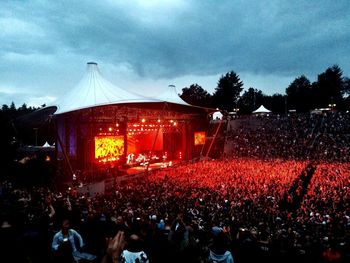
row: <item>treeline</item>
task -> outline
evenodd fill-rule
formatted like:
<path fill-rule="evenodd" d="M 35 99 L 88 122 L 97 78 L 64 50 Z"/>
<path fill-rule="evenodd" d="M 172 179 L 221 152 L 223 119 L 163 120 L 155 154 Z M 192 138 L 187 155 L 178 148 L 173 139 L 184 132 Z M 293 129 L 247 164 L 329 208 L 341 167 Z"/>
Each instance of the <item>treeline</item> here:
<path fill-rule="evenodd" d="M 9 106 L 5 104 L 1 106 L 0 113 L 0 124 L 2 128 L 2 136 L 0 141 L 0 145 L 4 148 L 8 148 L 3 144 L 7 144 L 16 140 L 18 139 L 16 137 L 20 131 L 23 133 L 23 128 L 19 129 L 15 124 L 15 120 L 32 112 L 40 108 L 32 107 L 28 107 L 25 103 L 21 106 L 17 108 L 16 107 L 13 101 Z M 46 105 L 42 105 L 43 108 Z"/>
<path fill-rule="evenodd" d="M 39 106 L 38 108 L 36 107 L 30 106 L 28 107 L 26 103 L 23 103 L 20 107 L 16 108 L 16 106 L 14 102 L 12 102 L 9 107 L 7 104 L 3 104 L 0 110 L 0 112 L 8 114 L 13 114 L 16 118 L 16 116 L 24 114 L 29 113 L 40 108 Z M 45 104 L 41 106 L 41 107 L 45 107 L 46 105 Z"/>
<path fill-rule="evenodd" d="M 47 139 L 50 143 L 54 142 L 53 138 L 55 133 L 48 122 L 42 122 L 40 118 L 36 116 L 32 116 L 36 110 L 43 108 L 45 104 L 38 108 L 34 107 L 28 107 L 25 103 L 18 107 L 17 108 L 13 102 L 9 105 L 3 105 L 0 109 L 0 123 L 2 130 L 0 140 L 0 145 L 1 149 L 0 154 L 0 165 L 3 169 L 0 175 L 0 180 L 11 179 L 11 181 L 32 182 L 48 178 L 47 174 L 48 168 L 51 164 L 43 161 L 34 153 L 23 152 L 19 150 L 26 145 L 43 145 Z M 18 161 L 25 157 L 29 157 L 29 161 L 26 161 L 26 165 Z M 39 161 L 41 165 L 38 165 Z"/>
<path fill-rule="evenodd" d="M 189 87 L 183 88 L 180 97 L 190 104 L 200 106 L 214 108 L 218 108 L 229 112 L 236 111 L 241 114 L 251 113 L 261 105 L 263 105 L 275 113 L 285 113 L 292 109 L 298 112 L 307 112 L 313 109 L 320 108 L 329 108 L 343 110 L 348 110 L 350 107 L 350 79 L 344 76 L 341 68 L 337 65 L 333 65 L 317 76 L 317 81 L 312 83 L 304 74 L 294 79 L 286 89 L 284 94 L 265 95 L 261 90 L 251 87 L 243 92 L 243 82 L 234 71 L 229 72 L 221 76 L 213 94 L 210 93 L 197 84 L 193 84 Z"/>

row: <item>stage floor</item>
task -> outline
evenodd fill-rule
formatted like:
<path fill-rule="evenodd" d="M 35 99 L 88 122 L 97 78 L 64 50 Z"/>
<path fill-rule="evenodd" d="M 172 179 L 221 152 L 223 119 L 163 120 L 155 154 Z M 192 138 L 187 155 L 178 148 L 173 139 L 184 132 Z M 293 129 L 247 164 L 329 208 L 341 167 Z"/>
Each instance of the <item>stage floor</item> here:
<path fill-rule="evenodd" d="M 149 164 L 148 169 L 148 171 L 151 171 L 163 169 L 170 168 L 175 165 L 179 163 L 181 161 L 174 160 L 173 161 L 163 162 L 158 162 Z M 131 167 L 123 171 L 124 174 L 129 175 L 137 174 L 141 173 L 146 172 L 147 166 L 147 165 L 143 166 L 137 166 Z"/>

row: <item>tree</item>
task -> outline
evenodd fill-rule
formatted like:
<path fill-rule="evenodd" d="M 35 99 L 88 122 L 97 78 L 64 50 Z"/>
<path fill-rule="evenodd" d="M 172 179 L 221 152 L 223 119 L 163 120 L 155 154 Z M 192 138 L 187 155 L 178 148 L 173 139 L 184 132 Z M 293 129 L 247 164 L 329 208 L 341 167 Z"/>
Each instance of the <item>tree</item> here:
<path fill-rule="evenodd" d="M 318 75 L 317 82 L 313 86 L 313 95 L 316 100 L 316 107 L 326 107 L 330 104 L 334 104 L 338 105 L 342 104 L 343 99 L 344 87 L 344 81 L 342 76 L 343 72 L 338 65 L 334 65 L 334 66 L 327 68 L 326 71 Z"/>
<path fill-rule="evenodd" d="M 312 105 L 311 100 L 311 84 L 309 80 L 303 75 L 294 80 L 287 88 L 286 90 L 287 98 L 287 105 L 289 109 L 294 109 L 298 111 L 299 112 L 305 112 L 310 110 L 314 105 Z"/>
<path fill-rule="evenodd" d="M 270 110 L 274 113 L 277 113 L 282 114 L 286 112 L 286 95 L 284 95 L 276 93 L 271 96 L 265 96 L 264 99 L 264 105 Z"/>
<path fill-rule="evenodd" d="M 238 75 L 233 71 L 226 73 L 226 75 L 221 77 L 218 82 L 218 84 L 213 95 L 213 102 L 215 107 L 229 111 L 233 111 L 231 110 L 236 106 L 240 94 L 243 89 L 243 83 L 240 79 Z"/>
<path fill-rule="evenodd" d="M 197 84 L 193 84 L 188 87 L 190 88 L 186 87 L 182 89 L 182 93 L 180 96 L 184 101 L 192 105 L 200 106 L 205 107 L 211 107 L 212 105 L 212 95 L 210 94 L 200 86 Z"/>
<path fill-rule="evenodd" d="M 258 108 L 259 106 L 263 104 L 264 99 L 264 95 L 261 90 L 253 89 L 255 88 L 251 87 L 246 91 L 244 91 L 243 95 L 238 99 L 239 112 L 244 114 L 248 114 L 252 112 Z"/>
<path fill-rule="evenodd" d="M 13 101 L 10 106 L 10 110 L 12 111 L 16 111 L 16 107 Z"/>
<path fill-rule="evenodd" d="M 27 103 L 23 103 L 21 107 L 18 108 L 18 111 L 25 112 L 29 111 L 28 110 L 28 108 L 26 104 Z"/>
<path fill-rule="evenodd" d="M 8 111 L 9 109 L 8 105 L 7 104 L 3 104 L 2 107 L 2 109 L 0 110 L 4 111 Z"/>

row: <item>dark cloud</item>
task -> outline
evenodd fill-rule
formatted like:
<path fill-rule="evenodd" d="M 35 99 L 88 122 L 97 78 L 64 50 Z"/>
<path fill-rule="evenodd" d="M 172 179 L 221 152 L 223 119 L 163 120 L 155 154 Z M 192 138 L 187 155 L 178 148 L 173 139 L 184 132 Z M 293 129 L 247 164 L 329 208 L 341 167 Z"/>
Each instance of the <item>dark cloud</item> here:
<path fill-rule="evenodd" d="M 176 0 L 94 1 L 33 1 L 4 1 L 0 10 L 0 39 L 0 90 L 7 85 L 32 89 L 38 94 L 47 95 L 47 87 L 53 88 L 51 95 L 56 96 L 60 95 L 68 84 L 78 81 L 85 63 L 90 60 L 97 60 L 100 64 L 115 66 L 109 77 L 123 76 L 131 82 L 136 80 L 151 79 L 155 80 L 166 79 L 171 80 L 189 75 L 194 76 L 217 76 L 232 69 L 247 76 L 279 76 L 283 79 L 296 77 L 304 73 L 312 79 L 328 67 L 336 63 L 342 68 L 345 74 L 350 73 L 350 52 L 348 28 L 350 21 L 350 4 L 348 0 L 328 1 L 259 1 L 229 1 Z M 268 93 L 270 88 L 283 93 L 287 83 L 281 82 L 284 86 L 267 87 L 263 82 L 261 89 Z M 123 71 L 119 71 L 121 65 L 127 65 L 127 74 Z M 256 82 L 242 79 L 245 83 Z"/>

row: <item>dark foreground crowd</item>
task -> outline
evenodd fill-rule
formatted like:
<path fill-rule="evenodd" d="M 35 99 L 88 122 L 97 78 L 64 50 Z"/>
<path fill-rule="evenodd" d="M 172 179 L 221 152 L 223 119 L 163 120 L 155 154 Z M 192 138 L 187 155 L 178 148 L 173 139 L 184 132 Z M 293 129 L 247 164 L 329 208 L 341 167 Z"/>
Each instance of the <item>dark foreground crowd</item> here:
<path fill-rule="evenodd" d="M 281 262 L 350 262 L 350 163 L 313 163 L 311 168 L 308 162 L 275 160 L 263 161 L 248 159 L 232 159 L 193 163 L 154 173 L 122 185 L 116 185 L 110 193 L 91 196 L 86 193 L 78 193 L 78 189 L 72 188 L 63 193 L 51 191 L 45 188 L 17 189 L 8 182 L 1 184 L 1 262 L 97 262 Z"/>
<path fill-rule="evenodd" d="M 0 262 L 9 262 L 191 262 L 196 263 L 219 262 L 224 263 L 239 262 L 350 262 L 350 117 L 348 113 L 329 113 L 325 115 L 298 115 L 287 117 L 270 116 L 260 120 L 258 128 L 250 131 L 241 126 L 228 132 L 228 140 L 234 140 L 229 153 L 230 159 L 205 161 L 190 163 L 148 174 L 108 188 L 108 193 L 85 193 L 75 186 L 62 192 L 44 187 L 19 188 L 7 181 L 0 183 Z"/>

